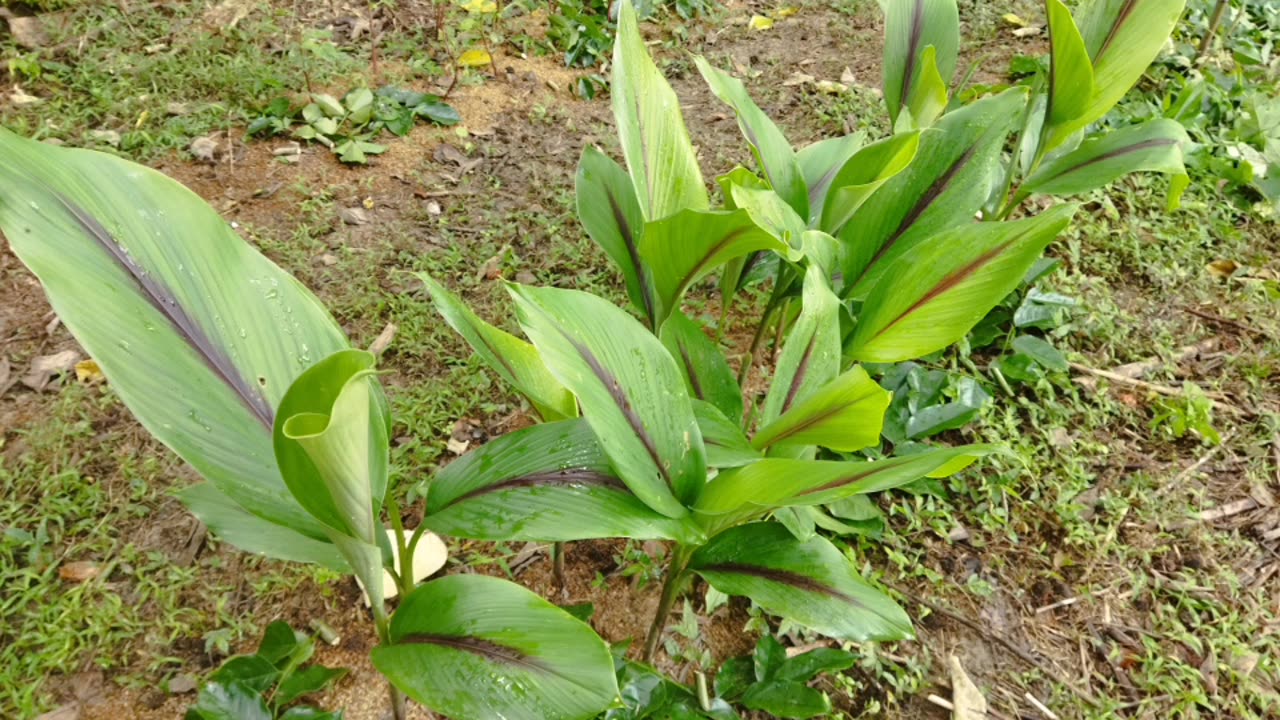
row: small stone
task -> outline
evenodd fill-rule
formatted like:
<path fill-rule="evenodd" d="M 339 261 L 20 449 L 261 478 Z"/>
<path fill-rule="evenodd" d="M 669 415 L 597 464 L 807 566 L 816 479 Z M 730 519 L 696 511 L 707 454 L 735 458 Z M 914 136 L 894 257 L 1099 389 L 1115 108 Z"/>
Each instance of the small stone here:
<path fill-rule="evenodd" d="M 191 676 L 187 674 L 180 674 L 171 679 L 168 684 L 168 689 L 171 694 L 184 694 L 196 690 L 197 686 L 196 680 Z"/>
<path fill-rule="evenodd" d="M 92 561 L 73 561 L 75 562 L 66 563 L 59 568 L 59 575 L 64 581 L 77 583 L 87 581 L 97 577 L 101 574 L 101 567 Z"/>
<path fill-rule="evenodd" d="M 439 203 L 433 200 L 426 203 L 425 209 L 428 214 L 432 216 L 438 216 L 442 214 L 442 209 Z"/>
<path fill-rule="evenodd" d="M 340 260 L 336 256 L 330 253 L 321 254 L 320 260 L 323 265 L 327 267 L 331 267 L 337 264 Z"/>
<path fill-rule="evenodd" d="M 217 152 L 219 145 L 218 141 L 209 136 L 195 138 L 189 146 L 189 152 L 198 160 L 212 163 L 216 161 Z"/>
<path fill-rule="evenodd" d="M 339 208 L 339 217 L 345 224 L 358 226 L 367 224 L 369 221 L 368 215 L 364 209 L 359 207 L 354 207 L 350 208 Z"/>

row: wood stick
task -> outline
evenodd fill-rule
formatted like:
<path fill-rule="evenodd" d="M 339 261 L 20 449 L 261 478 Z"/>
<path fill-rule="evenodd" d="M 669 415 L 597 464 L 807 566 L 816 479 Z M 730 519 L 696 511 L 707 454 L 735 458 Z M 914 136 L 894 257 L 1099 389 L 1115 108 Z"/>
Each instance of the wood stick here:
<path fill-rule="evenodd" d="M 1076 371 L 1122 384 L 1127 385 L 1165 396 L 1180 397 L 1186 395 L 1182 389 L 1158 384 L 1132 378 L 1109 371 L 1093 368 L 1077 363 L 1071 362 L 1070 367 Z M 1250 414 L 1243 409 L 1214 398 L 1223 396 L 1217 393 L 1206 393 L 1214 409 L 1238 416 Z"/>

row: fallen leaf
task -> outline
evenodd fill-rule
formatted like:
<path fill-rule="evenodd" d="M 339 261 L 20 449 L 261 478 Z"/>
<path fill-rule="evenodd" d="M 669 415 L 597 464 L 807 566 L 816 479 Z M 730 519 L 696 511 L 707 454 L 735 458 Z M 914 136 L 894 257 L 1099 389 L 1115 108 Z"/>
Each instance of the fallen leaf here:
<path fill-rule="evenodd" d="M 9 386 L 11 374 L 11 364 L 8 358 L 0 358 L 0 393 L 3 393 Z"/>
<path fill-rule="evenodd" d="M 846 66 L 839 81 L 847 85 L 852 85 L 856 84 L 855 76 L 850 68 Z"/>
<path fill-rule="evenodd" d="M 48 40 L 41 23 L 40 19 L 34 16 L 18 16 L 6 9 L 5 18 L 12 36 L 17 44 L 27 49 L 36 50 L 47 46 Z"/>
<path fill-rule="evenodd" d="M 537 283 L 536 276 L 531 272 L 527 270 L 519 270 L 515 276 L 515 281 L 520 284 L 525 285 L 533 285 Z"/>
<path fill-rule="evenodd" d="M 15 86 L 13 90 L 8 96 L 9 101 L 14 105 L 18 107 L 33 105 L 43 102 L 42 99 L 28 94 L 19 86 Z"/>
<path fill-rule="evenodd" d="M 448 550 L 443 540 L 432 532 L 424 532 L 414 548 L 412 564 L 412 579 L 415 584 L 439 571 L 447 562 Z M 383 581 L 383 593 L 385 598 L 390 599 L 397 596 L 398 588 L 394 578 L 384 570 Z M 394 566 L 399 568 L 399 550 L 394 529 L 386 528 Z M 415 528 L 403 528 L 403 543 L 407 544 L 415 532 Z M 369 605 L 368 595 L 364 595 L 365 605 Z M 363 586 L 357 577 L 357 583 L 363 591 Z"/>
<path fill-rule="evenodd" d="M 97 142 L 114 147 L 119 147 L 121 141 L 121 137 L 119 133 L 113 130 L 92 130 L 87 133 L 89 138 Z"/>
<path fill-rule="evenodd" d="M 183 673 L 176 676 L 168 682 L 168 691 L 172 694 L 183 694 L 192 692 L 197 689 L 198 685 L 195 679 L 191 675 Z"/>
<path fill-rule="evenodd" d="M 1016 38 L 1024 38 L 1037 36 L 1041 34 L 1043 27 L 1036 25 L 1032 25 L 1014 30 L 1012 33 Z"/>
<path fill-rule="evenodd" d="M 496 0 L 467 0 L 461 3 L 462 8 L 469 13 L 487 14 L 496 12 Z"/>
<path fill-rule="evenodd" d="M 815 82 L 815 77 L 811 75 L 797 71 L 795 72 L 781 83 L 785 87 L 790 87 L 808 84 Z"/>
<path fill-rule="evenodd" d="M 369 347 L 369 352 L 376 356 L 381 356 L 391 344 L 396 334 L 398 327 L 395 323 L 389 322 Z"/>
<path fill-rule="evenodd" d="M 95 384 L 104 381 L 105 377 L 96 361 L 92 359 L 86 359 L 75 364 L 74 368 L 76 377 L 79 382 L 86 384 Z"/>
<path fill-rule="evenodd" d="M 1017 15 L 1012 13 L 1006 13 L 1001 18 L 1008 24 L 1018 27 L 1026 27 L 1028 22 Z"/>
<path fill-rule="evenodd" d="M 454 438 L 449 438 L 446 443 L 446 449 L 450 452 L 456 455 L 461 455 L 467 452 L 470 444 L 469 441 L 461 441 Z"/>
<path fill-rule="evenodd" d="M 425 209 L 428 214 L 432 216 L 438 216 L 442 214 L 442 209 L 439 203 L 435 201 L 428 201 L 425 206 Z"/>
<path fill-rule="evenodd" d="M 753 15 L 749 22 L 749 26 L 752 30 L 761 31 L 771 29 L 774 25 L 774 20 L 768 17 L 757 15 Z"/>
<path fill-rule="evenodd" d="M 72 371 L 80 356 L 76 350 L 67 350 L 56 354 L 37 357 L 32 362 L 29 370 L 22 380 L 23 384 L 35 391 L 43 391 L 52 378 Z"/>
<path fill-rule="evenodd" d="M 35 720 L 79 720 L 80 716 L 80 712 L 78 704 L 69 704 L 49 712 L 36 716 Z"/>
<path fill-rule="evenodd" d="M 364 209 L 357 207 L 351 208 L 339 208 L 339 217 L 346 225 L 366 225 L 369 221 L 368 216 Z"/>
<path fill-rule="evenodd" d="M 225 0 L 204 12 L 203 21 L 212 30 L 232 29 L 249 14 L 252 4 L 249 0 Z"/>
<path fill-rule="evenodd" d="M 193 157 L 199 160 L 212 163 L 216 161 L 217 150 L 219 145 L 218 141 L 211 136 L 202 136 L 194 139 L 189 146 L 189 151 Z"/>
<path fill-rule="evenodd" d="M 772 14 L 776 19 L 784 19 L 795 15 L 799 12 L 799 8 L 795 6 L 784 6 L 775 10 Z"/>
<path fill-rule="evenodd" d="M 59 569 L 59 577 L 65 581 L 78 583 L 93 579 L 101 574 L 101 568 L 95 563 L 91 561 L 76 561 L 63 564 Z"/>
<path fill-rule="evenodd" d="M 836 94 L 841 94 L 848 91 L 848 87 L 842 83 L 826 80 L 820 80 L 815 83 L 816 89 L 823 93 L 835 95 Z"/>
<path fill-rule="evenodd" d="M 464 52 L 457 60 L 457 64 L 462 67 L 478 67 L 492 64 L 492 59 L 490 54 L 487 50 L 481 49 L 474 49 Z"/>
<path fill-rule="evenodd" d="M 985 697 L 969 677 L 962 666 L 958 657 L 951 655 L 949 660 L 952 691 L 953 719 L 958 720 L 986 720 L 988 708 Z"/>
<path fill-rule="evenodd" d="M 1226 279 L 1235 273 L 1241 267 L 1235 262 L 1228 259 L 1218 259 L 1207 264 L 1206 268 L 1213 277 L 1220 279 Z"/>
<path fill-rule="evenodd" d="M 328 253 L 321 255 L 320 260 L 323 265 L 327 267 L 331 267 L 337 264 L 339 260 L 335 255 Z"/>
<path fill-rule="evenodd" d="M 486 260 L 478 271 L 476 278 L 478 280 L 495 280 L 500 279 L 501 275 L 500 268 L 500 257 L 496 255 Z"/>

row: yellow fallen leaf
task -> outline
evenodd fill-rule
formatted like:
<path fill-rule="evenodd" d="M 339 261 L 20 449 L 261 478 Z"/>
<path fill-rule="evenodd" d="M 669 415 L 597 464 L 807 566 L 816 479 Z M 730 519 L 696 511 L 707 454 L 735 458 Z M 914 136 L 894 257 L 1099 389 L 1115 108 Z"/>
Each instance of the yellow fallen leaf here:
<path fill-rule="evenodd" d="M 470 13 L 486 14 L 496 12 L 496 0 L 467 0 L 461 3 L 462 8 Z"/>
<path fill-rule="evenodd" d="M 821 92 L 828 94 L 841 94 L 848 90 L 847 86 L 838 82 L 826 80 L 820 80 L 815 83 L 815 87 Z"/>
<path fill-rule="evenodd" d="M 784 6 L 775 10 L 772 14 L 775 19 L 784 19 L 793 16 L 799 12 L 799 8 L 794 6 Z"/>
<path fill-rule="evenodd" d="M 1007 13 L 1002 16 L 1002 18 L 1005 22 L 1011 25 L 1019 27 L 1025 27 L 1028 22 L 1017 15 L 1012 13 Z"/>
<path fill-rule="evenodd" d="M 771 29 L 774 25 L 774 20 L 765 16 L 755 15 L 750 19 L 749 26 L 751 29 L 759 31 Z"/>
<path fill-rule="evenodd" d="M 98 365 L 93 359 L 88 359 L 76 363 L 74 368 L 77 379 L 80 383 L 92 384 L 103 381 L 105 378 Z"/>
<path fill-rule="evenodd" d="M 1232 275 L 1239 269 L 1239 265 L 1234 261 L 1227 259 L 1219 259 L 1207 264 L 1207 271 L 1214 277 L 1220 279 L 1225 279 Z"/>
<path fill-rule="evenodd" d="M 493 62 L 490 54 L 487 50 L 479 49 L 473 49 L 465 52 L 457 59 L 457 65 L 464 67 L 477 67 L 489 65 Z"/>

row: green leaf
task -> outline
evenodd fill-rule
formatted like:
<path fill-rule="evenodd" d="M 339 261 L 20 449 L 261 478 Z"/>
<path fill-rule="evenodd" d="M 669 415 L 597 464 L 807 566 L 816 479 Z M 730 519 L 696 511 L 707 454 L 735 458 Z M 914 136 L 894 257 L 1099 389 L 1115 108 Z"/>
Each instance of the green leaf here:
<path fill-rule="evenodd" d="M 226 683 L 212 682 L 205 685 L 199 692 L 196 703 L 187 714 L 189 719 L 193 713 L 203 720 L 272 720 L 272 716 L 266 705 L 261 693 L 239 682 L 233 681 Z"/>
<path fill-rule="evenodd" d="M 950 474 L 993 450 L 989 445 L 971 445 L 952 448 L 934 449 L 919 453 L 872 461 L 838 461 L 768 458 L 740 468 L 724 471 L 711 482 L 695 507 L 698 513 L 717 515 L 738 511 L 739 516 L 750 517 L 780 506 L 801 506 L 825 504 L 851 495 L 878 492 L 898 487 L 923 477 Z"/>
<path fill-rule="evenodd" d="M 435 532 L 452 536 L 492 540 L 520 540 L 553 542 L 612 537 L 677 540 L 685 543 L 698 541 L 700 534 L 691 524 L 666 517 L 641 502 L 615 474 L 586 421 L 580 419 L 537 425 L 497 438 L 454 461 L 436 476 L 430 487 L 424 523 Z"/>
<path fill-rule="evenodd" d="M 770 186 L 801 218 L 807 218 L 809 212 L 807 188 L 793 149 L 779 128 L 751 99 L 742 82 L 710 65 L 703 57 L 699 56 L 694 58 L 698 69 L 714 94 L 735 111 L 740 129 L 750 145 L 760 167 L 769 181 Z"/>
<path fill-rule="evenodd" d="M 644 218 L 649 221 L 665 218 L 682 210 L 705 210 L 708 206 L 708 195 L 682 115 L 677 97 L 648 54 L 638 28 L 635 10 L 629 1 L 623 0 L 618 11 L 618 26 L 614 47 L 611 89 L 613 110 L 623 152 Z"/>
<path fill-rule="evenodd" d="M 753 655 L 753 668 L 755 682 L 766 682 L 774 678 L 775 674 L 785 661 L 786 657 L 786 650 L 774 636 L 766 632 L 760 637 Z"/>
<path fill-rule="evenodd" d="M 818 648 L 786 659 L 778 671 L 777 676 L 779 680 L 791 680 L 807 682 L 824 673 L 840 671 L 851 667 L 857 662 L 857 656 L 850 652 L 834 648 Z"/>
<path fill-rule="evenodd" d="M 329 712 L 319 710 L 315 708 L 303 706 L 290 708 L 278 717 L 278 720 L 343 720 L 343 716 L 342 711 Z"/>
<path fill-rule="evenodd" d="M 896 126 L 900 110 L 912 97 L 924 71 L 923 56 L 927 47 L 933 46 L 939 76 L 946 84 L 953 77 L 956 67 L 960 35 L 956 0 L 895 0 L 884 5 L 885 16 L 885 40 L 883 66 L 883 90 L 892 125 Z"/>
<path fill-rule="evenodd" d="M 707 454 L 707 463 L 709 467 L 724 468 L 741 466 L 754 462 L 762 457 L 761 453 L 753 448 L 738 424 L 728 418 L 717 408 L 709 403 L 694 400 L 694 410 Z"/>
<path fill-rule="evenodd" d="M 329 668 L 317 665 L 312 665 L 295 672 L 281 682 L 272 699 L 274 704 L 278 707 L 284 706 L 311 693 L 319 692 L 332 683 L 347 674 L 348 670 L 344 668 Z"/>
<path fill-rule="evenodd" d="M 177 490 L 177 496 L 191 511 L 218 538 L 245 552 L 286 561 L 318 564 L 341 573 L 350 573 L 350 566 L 331 542 L 312 538 L 249 513 L 207 481 Z"/>
<path fill-rule="evenodd" d="M 209 681 L 227 686 L 233 683 L 238 683 L 257 693 L 264 693 L 275 684 L 282 674 L 271 662 L 257 655 L 232 657 L 210 675 Z"/>
<path fill-rule="evenodd" d="M 716 672 L 714 683 L 715 694 L 719 697 L 733 702 L 756 681 L 753 671 L 753 659 L 745 656 L 731 658 L 725 661 Z"/>
<path fill-rule="evenodd" d="M 314 641 L 307 636 L 296 632 L 285 621 L 274 621 L 268 626 L 260 643 L 257 655 L 282 670 L 306 661 L 314 651 Z"/>
<path fill-rule="evenodd" d="M 844 249 L 842 261 L 847 296 L 861 300 L 889 265 L 908 254 L 916 244 L 957 225 L 972 222 L 976 212 L 988 201 L 996 182 L 1005 138 L 1018 121 L 1019 110 L 1026 101 L 1026 89 L 1015 88 L 944 115 L 934 127 L 920 135 L 920 146 L 910 166 L 885 183 L 861 206 L 839 236 Z"/>
<path fill-rule="evenodd" d="M 608 646 L 585 624 L 531 592 L 509 582 L 479 575 L 455 575 L 428 582 L 407 596 L 391 620 L 391 644 L 372 649 L 373 665 L 403 692 L 437 713 L 460 718 L 520 720 L 583 719 L 594 717 L 619 696 Z"/>
<path fill-rule="evenodd" d="M 795 405 L 807 399 L 818 389 L 835 378 L 839 370 L 840 355 L 839 302 L 830 288 L 827 273 L 819 263 L 813 262 L 807 268 L 803 286 L 801 311 L 788 335 L 776 366 L 773 379 L 761 413 L 760 424 L 766 426 Z"/>
<path fill-rule="evenodd" d="M 578 216 L 589 236 L 605 251 L 622 273 L 631 302 L 653 324 L 656 314 L 656 310 L 652 287 L 639 253 L 639 243 L 644 230 L 644 217 L 637 199 L 634 187 L 625 169 L 594 147 L 588 145 L 584 150 L 578 166 L 575 185 Z"/>
<path fill-rule="evenodd" d="M 621 479 L 646 505 L 669 517 L 679 518 L 687 513 L 684 503 L 694 502 L 706 479 L 705 454 L 687 390 L 677 364 L 660 342 L 632 317 L 603 299 L 578 291 L 508 285 L 516 302 L 520 323 L 541 354 L 552 374 L 578 397 L 584 415 Z"/>
<path fill-rule="evenodd" d="M 1077 206 L 1057 206 L 1033 218 L 1010 222 L 977 223 L 958 227 L 917 244 L 911 256 L 901 257 L 870 290 L 847 350 L 848 357 L 861 362 L 897 362 L 927 355 L 958 341 L 1017 285 L 1048 244 L 1066 227 Z"/>
<path fill-rule="evenodd" d="M 807 227 L 804 219 L 799 215 L 774 190 L 738 185 L 731 185 L 726 189 L 734 206 L 746 210 L 754 222 L 770 234 L 793 248 L 798 248 L 801 244 L 801 238 Z"/>
<path fill-rule="evenodd" d="M 885 411 L 891 401 L 891 394 L 883 389 L 860 366 L 856 366 L 816 391 L 804 401 L 796 404 L 781 416 L 758 431 L 752 439 L 752 446 L 758 449 L 789 445 L 814 445 L 839 451 L 852 451 L 878 444 Z"/>
<path fill-rule="evenodd" d="M 1046 0 L 1051 54 L 1048 95 L 1043 128 L 1045 139 L 1041 152 L 1046 152 L 1060 146 L 1073 133 L 1084 126 L 1076 121 L 1088 113 L 1094 94 L 1094 72 L 1084 41 L 1067 7 L 1059 0 Z"/>
<path fill-rule="evenodd" d="M 542 419 L 550 421 L 577 417 L 577 404 L 571 393 L 552 376 L 533 345 L 491 325 L 480 318 L 459 298 L 424 272 L 418 272 L 417 276 L 425 285 L 438 311 L 448 324 L 463 337 L 480 358 L 504 380 L 527 398 Z"/>
<path fill-rule="evenodd" d="M 1047 369 L 1065 371 L 1069 368 L 1069 364 L 1065 356 L 1048 342 L 1038 337 L 1029 335 L 1019 335 L 1012 343 L 1014 350 L 1028 356 Z"/>
<path fill-rule="evenodd" d="M 740 423 L 743 415 L 743 398 L 735 376 L 721 350 L 705 333 L 699 325 L 680 312 L 674 312 L 662 325 L 660 339 L 683 371 L 687 389 L 692 397 L 712 404 L 734 423 Z"/>
<path fill-rule="evenodd" d="M 291 496 L 276 468 L 271 439 L 274 409 L 291 383 L 311 362 L 348 346 L 340 329 L 316 297 L 247 244 L 198 196 L 159 173 L 115 157 L 89 151 L 55 147 L 0 132 L 0 225 L 13 251 L 41 281 L 56 313 L 102 370 L 113 390 L 144 426 L 245 512 L 312 538 L 325 538 L 322 528 Z M 279 546 L 287 550 L 300 543 L 287 542 Z M 209 497 L 211 488 L 192 497 Z M 254 548 L 273 555 L 270 546 Z"/>
<path fill-rule="evenodd" d="M 791 250 L 788 246 L 759 227 L 745 210 L 717 211 L 683 210 L 669 217 L 646 224 L 640 244 L 640 256 L 650 271 L 657 296 L 656 327 L 660 327 L 668 315 L 679 309 L 680 300 L 693 282 L 710 273 L 730 259 L 758 250 L 771 250 L 785 255 Z"/>
<path fill-rule="evenodd" d="M 766 712 L 770 717 L 785 718 L 811 718 L 830 713 L 832 709 L 831 701 L 827 695 L 800 682 L 784 680 L 775 680 L 754 685 L 745 692 L 741 699 L 741 704 L 748 709 Z"/>
<path fill-rule="evenodd" d="M 930 45 L 924 49 L 920 57 L 921 71 L 918 82 L 913 86 L 911 96 L 907 99 L 906 106 L 910 121 L 905 128 L 898 128 L 902 130 L 920 129 L 930 127 L 946 109 L 948 102 L 947 83 L 942 77 L 938 68 L 936 47 Z M 898 123 L 902 125 L 902 121 L 905 116 L 900 115 Z"/>
<path fill-rule="evenodd" d="M 824 203 L 836 174 L 861 147 L 865 141 L 865 133 L 860 132 L 849 135 L 818 141 L 803 148 L 796 154 L 808 191 L 809 214 L 806 220 L 812 224 L 822 216 Z"/>
<path fill-rule="evenodd" d="M 341 103 L 333 95 L 318 93 L 314 93 L 311 97 L 314 104 L 323 114 L 329 117 L 340 118 L 346 114 L 346 110 Z"/>
<path fill-rule="evenodd" d="M 1183 159 L 1184 149 L 1191 141 L 1181 123 L 1168 119 L 1157 119 L 1107 132 L 1089 139 L 1074 150 L 1045 162 L 1036 173 L 1026 180 L 1019 193 L 1019 199 L 1036 193 L 1062 196 L 1082 193 L 1106 186 L 1128 173 L 1142 171 L 1154 171 L 1180 176 L 1186 175 Z M 1171 195 L 1170 202 L 1176 207 L 1177 197 Z"/>
<path fill-rule="evenodd" d="M 825 635 L 857 642 L 869 640 L 897 640 L 912 637 L 911 623 L 905 612 L 888 597 L 862 579 L 849 561 L 827 540 L 818 536 L 804 542 L 798 541 L 781 524 L 768 522 L 741 525 L 721 533 L 694 554 L 689 567 L 717 589 L 728 594 L 748 596 L 768 612 L 786 617 Z"/>
<path fill-rule="evenodd" d="M 437 99 L 438 100 L 430 100 L 414 105 L 411 110 L 415 116 L 423 118 L 438 125 L 447 126 L 457 125 L 462 120 L 457 110 L 450 105 Z"/>
<path fill-rule="evenodd" d="M 878 189 L 909 166 L 916 156 L 920 141 L 920 133 L 912 131 L 898 134 L 864 147 L 854 154 L 837 172 L 831 183 L 831 188 L 824 202 L 820 229 L 832 234 L 838 234 L 863 203 Z"/>

